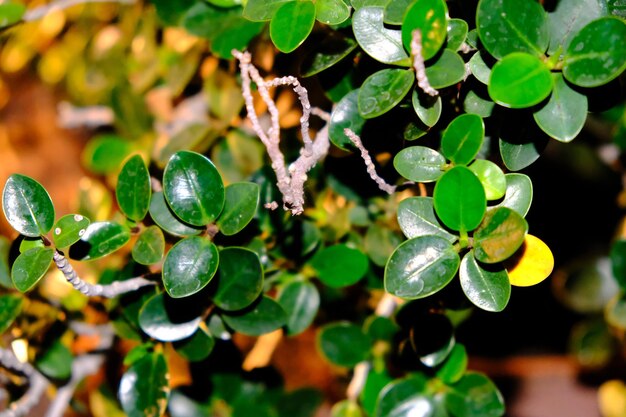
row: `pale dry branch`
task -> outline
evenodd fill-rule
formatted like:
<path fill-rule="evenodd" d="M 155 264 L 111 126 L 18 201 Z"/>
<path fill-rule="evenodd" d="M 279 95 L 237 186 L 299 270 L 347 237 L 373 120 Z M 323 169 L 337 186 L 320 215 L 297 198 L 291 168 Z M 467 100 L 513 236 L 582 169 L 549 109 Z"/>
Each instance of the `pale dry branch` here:
<path fill-rule="evenodd" d="M 40 400 L 48 384 L 47 379 L 37 371 L 33 366 L 28 363 L 22 363 L 16 358 L 12 351 L 0 347 L 0 366 L 6 369 L 22 374 L 29 381 L 29 387 L 22 397 L 12 403 L 4 410 L 0 411 L 0 417 L 22 417 L 30 414 L 32 409 Z"/>
<path fill-rule="evenodd" d="M 57 122 L 60 127 L 67 129 L 81 128 L 83 127 L 93 129 L 114 124 L 114 113 L 109 107 L 103 106 L 97 106 L 77 107 L 68 102 L 63 101 L 58 104 L 57 109 L 58 114 L 57 118 Z"/>
<path fill-rule="evenodd" d="M 27 11 L 23 16 L 23 20 L 27 22 L 38 20 L 42 18 L 51 12 L 58 10 L 64 10 L 77 5 L 89 3 L 109 3 L 130 4 L 134 4 L 136 0 L 56 0 L 51 3 L 37 7 Z"/>
<path fill-rule="evenodd" d="M 432 96 L 438 96 L 438 91 L 431 86 L 426 75 L 425 65 L 422 53 L 422 35 L 420 29 L 416 29 L 412 31 L 411 48 L 411 55 L 413 59 L 413 66 L 415 70 L 418 86 L 426 93 Z"/>

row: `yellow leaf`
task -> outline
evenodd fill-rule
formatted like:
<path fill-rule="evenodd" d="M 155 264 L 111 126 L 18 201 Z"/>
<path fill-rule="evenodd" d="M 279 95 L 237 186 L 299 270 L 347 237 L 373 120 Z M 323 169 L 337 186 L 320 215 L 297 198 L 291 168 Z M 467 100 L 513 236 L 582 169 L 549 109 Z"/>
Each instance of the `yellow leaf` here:
<path fill-rule="evenodd" d="M 626 386 L 622 381 L 614 380 L 610 380 L 601 385 L 598 391 L 598 401 L 600 410 L 603 417 L 621 417 L 626 416 Z"/>
<path fill-rule="evenodd" d="M 518 286 L 530 286 L 538 284 L 548 277 L 552 271 L 554 266 L 554 258 L 548 246 L 538 238 L 532 235 L 527 234 L 523 245 L 513 256 L 504 262 L 506 269 L 507 269 L 511 285 Z"/>

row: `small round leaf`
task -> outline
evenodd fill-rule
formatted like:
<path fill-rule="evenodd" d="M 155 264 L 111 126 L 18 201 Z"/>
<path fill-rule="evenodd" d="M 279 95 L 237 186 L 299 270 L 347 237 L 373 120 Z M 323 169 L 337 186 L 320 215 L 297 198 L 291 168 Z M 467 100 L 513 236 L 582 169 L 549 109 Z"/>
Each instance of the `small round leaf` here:
<path fill-rule="evenodd" d="M 426 379 L 422 373 L 415 373 L 408 377 L 392 381 L 383 387 L 379 394 L 375 410 L 374 417 L 386 417 L 390 416 L 407 417 L 414 415 L 425 417 L 431 416 L 433 411 L 433 404 L 426 395 Z"/>
<path fill-rule="evenodd" d="M 353 39 L 347 37 L 339 36 L 332 33 L 320 43 L 312 46 L 311 50 L 303 62 L 300 73 L 302 77 L 309 77 L 319 73 L 333 66 L 349 55 L 358 45 Z"/>
<path fill-rule="evenodd" d="M 523 217 L 525 217 L 531 205 L 533 196 L 533 188 L 531 180 L 527 175 L 516 173 L 510 173 L 505 175 L 507 187 L 503 201 L 498 205 L 496 207 L 502 206 L 507 207 L 518 212 Z"/>
<path fill-rule="evenodd" d="M 397 215 L 399 226 L 407 238 L 412 238 L 429 235 L 435 235 L 443 238 L 452 243 L 458 238 L 446 231 L 435 215 L 432 197 L 412 197 L 403 200 L 399 203 Z"/>
<path fill-rule="evenodd" d="M 157 192 L 152 195 L 149 212 L 151 217 L 157 225 L 165 231 L 175 236 L 190 236 L 199 234 L 203 229 L 187 224 L 177 217 L 168 205 L 162 192 Z"/>
<path fill-rule="evenodd" d="M 461 263 L 459 272 L 459 276 L 462 289 L 468 298 L 473 304 L 482 309 L 487 311 L 496 312 L 502 311 L 508 303 L 511 292 L 511 286 L 507 272 L 502 266 L 496 266 L 492 268 L 481 265 L 476 261 L 472 251 L 466 254 Z"/>
<path fill-rule="evenodd" d="M 452 120 L 444 132 L 441 141 L 441 150 L 444 156 L 456 165 L 467 165 L 475 158 L 483 143 L 485 130 L 483 121 L 481 117 L 475 114 L 463 114 Z"/>
<path fill-rule="evenodd" d="M 65 248 L 77 242 L 84 234 L 90 223 L 90 219 L 78 214 L 68 214 L 59 219 L 54 225 L 53 228 L 52 238 L 56 247 L 59 248 Z"/>
<path fill-rule="evenodd" d="M 55 340 L 45 351 L 42 355 L 37 358 L 36 363 L 36 367 L 45 375 L 50 378 L 63 380 L 71 377 L 73 356 L 70 350 L 62 343 L 58 340 Z"/>
<path fill-rule="evenodd" d="M 138 263 L 144 265 L 150 265 L 161 261 L 165 248 L 165 239 L 162 230 L 156 226 L 150 226 L 141 232 L 132 250 L 132 258 Z"/>
<path fill-rule="evenodd" d="M 18 174 L 13 174 L 8 179 L 3 190 L 2 203 L 4 213 L 7 220 L 12 227 L 21 234 L 30 237 L 35 237 L 46 234 L 53 226 L 55 214 L 54 207 L 49 195 L 41 184 L 29 177 Z"/>
<path fill-rule="evenodd" d="M 490 379 L 481 374 L 473 372 L 468 372 L 456 383 L 448 387 L 445 397 L 446 408 L 455 416 L 462 417 L 500 417 L 504 415 L 505 410 L 503 397 L 497 388 Z"/>
<path fill-rule="evenodd" d="M 294 51 L 307 37 L 311 31 L 315 22 L 316 7 L 312 1 L 308 0 L 300 0 L 296 1 L 285 2 L 278 8 L 271 19 L 270 26 L 270 36 L 274 44 L 281 52 L 288 53 Z"/>
<path fill-rule="evenodd" d="M 474 232 L 474 251 L 475 256 L 479 261 L 492 264 L 506 260 L 516 252 L 524 242 L 525 237 L 528 230 L 528 224 L 524 218 L 517 212 L 506 207 L 498 207 L 493 209 L 488 210 L 481 224 Z"/>
<path fill-rule="evenodd" d="M 456 166 L 448 171 L 440 178 L 435 187 L 434 192 L 434 205 L 436 213 L 445 225 L 451 229 L 457 231 L 470 231 L 475 229 L 479 225 L 482 220 L 486 210 L 486 198 L 484 189 L 479 179 L 472 171 L 465 167 L 461 166 Z"/>
<path fill-rule="evenodd" d="M 511 284 L 515 286 L 531 286 L 540 283 L 550 275 L 554 266 L 554 258 L 549 248 L 543 241 L 532 235 L 527 234 L 523 245 L 516 254 L 505 262 Z"/>
<path fill-rule="evenodd" d="M 231 183 L 225 190 L 225 201 L 223 209 L 217 221 L 217 225 L 222 233 L 227 236 L 234 235 L 243 229 L 252 219 L 256 213 L 260 197 L 260 187 L 255 183 L 249 182 Z"/>
<path fill-rule="evenodd" d="M 481 182 L 484 188 L 487 200 L 496 200 L 501 198 L 505 195 L 506 189 L 506 178 L 504 172 L 494 163 L 490 161 L 482 159 L 478 159 L 468 167 L 473 172 L 474 172 Z"/>
<path fill-rule="evenodd" d="M 170 391 L 169 376 L 167 365 L 164 355 L 161 353 L 154 352 L 143 357 L 132 364 L 122 377 L 119 386 L 118 397 L 124 411 L 128 417 L 160 416 L 164 414 L 166 409 L 168 396 Z"/>
<path fill-rule="evenodd" d="M 412 102 L 413 108 L 418 117 L 426 126 L 431 127 L 436 124 L 440 117 L 442 109 L 442 101 L 440 96 L 435 97 L 422 93 L 419 88 L 414 88 L 412 95 Z"/>
<path fill-rule="evenodd" d="M 136 221 L 141 221 L 146 215 L 149 209 L 151 193 L 150 175 L 141 155 L 133 155 L 124 165 L 118 177 L 118 181 L 116 187 L 116 193 L 117 201 L 121 211 L 130 219 Z"/>
<path fill-rule="evenodd" d="M 468 26 L 467 22 L 461 19 L 452 18 L 448 20 L 447 31 L 447 37 L 446 48 L 456 52 L 462 45 L 465 41 L 468 31 Z"/>
<path fill-rule="evenodd" d="M 363 332 L 360 327 L 350 323 L 342 322 L 324 325 L 319 331 L 317 337 L 317 342 L 319 350 L 328 361 L 338 366 L 351 367 L 366 359 L 369 353 L 370 347 L 370 340 Z"/>
<path fill-rule="evenodd" d="M 446 360 L 436 372 L 437 377 L 447 384 L 452 384 L 460 380 L 467 370 L 468 356 L 465 347 L 457 342 Z"/>
<path fill-rule="evenodd" d="M 192 313 L 187 309 L 185 309 L 187 302 L 173 299 L 169 297 L 164 293 L 160 293 L 153 296 L 144 304 L 139 313 L 139 324 L 142 330 L 149 336 L 157 340 L 167 342 L 181 340 L 191 336 L 197 330 L 199 325 L 202 320 L 201 316 Z"/>
<path fill-rule="evenodd" d="M 215 340 L 208 330 L 204 330 L 202 324 L 195 333 L 188 338 L 174 342 L 173 346 L 178 354 L 191 362 L 197 362 L 206 359 L 212 351 L 215 345 Z"/>
<path fill-rule="evenodd" d="M 337 25 L 342 23 L 350 17 L 350 7 L 342 0 L 316 0 L 315 3 L 316 19 L 321 22 L 328 25 Z"/>
<path fill-rule="evenodd" d="M 53 259 L 54 250 L 50 248 L 35 247 L 26 251 L 18 256 L 13 265 L 11 272 L 11 277 L 15 288 L 21 292 L 25 292 L 33 288 L 45 274 L 48 270 Z"/>
<path fill-rule="evenodd" d="M 444 171 L 443 170 L 446 164 L 445 158 L 438 152 L 431 148 L 423 146 L 413 146 L 404 149 L 397 153 L 393 162 L 394 166 L 400 175 L 412 181 L 421 182 L 433 182 L 440 178 Z"/>
<path fill-rule="evenodd" d="M 428 60 L 436 54 L 446 40 L 447 32 L 447 16 L 448 12 L 445 0 L 421 0 L 413 3 L 404 14 L 402 25 L 402 40 L 404 45 L 407 50 L 411 50 L 412 32 L 417 29 L 421 31 L 422 39 L 422 56 L 424 60 Z"/>
<path fill-rule="evenodd" d="M 215 289 L 212 297 L 215 304 L 221 309 L 231 311 L 240 310 L 248 306 L 254 302 L 262 292 L 263 286 L 263 270 L 258 255 L 254 252 L 248 249 L 237 247 L 228 247 L 220 251 L 218 273 L 213 282 Z"/>
<path fill-rule="evenodd" d="M 358 108 L 358 102 L 359 90 L 353 90 L 344 96 L 335 107 L 332 113 L 329 128 L 329 138 L 334 145 L 343 150 L 350 150 L 353 146 L 352 142 L 344 133 L 344 128 L 349 128 L 359 136 L 366 120 L 361 115 Z"/>
<path fill-rule="evenodd" d="M 221 317 L 226 324 L 234 330 L 246 335 L 253 336 L 259 336 L 266 333 L 269 333 L 282 327 L 287 323 L 287 316 L 281 305 L 274 300 L 266 296 L 261 296 L 254 304 L 244 310 L 236 312 L 224 312 Z"/>
<path fill-rule="evenodd" d="M 285 286 L 279 294 L 278 301 L 285 311 L 287 315 L 286 331 L 289 336 L 294 336 L 306 330 L 313 321 L 319 308 L 320 302 L 320 296 L 318 290 L 312 283 L 304 281 L 294 281 Z"/>
<path fill-rule="evenodd" d="M 491 74 L 493 64 L 492 60 L 487 61 L 491 63 L 491 65 L 484 61 L 488 59 L 486 51 L 476 51 L 472 57 L 469 61 L 469 67 L 471 72 L 477 80 L 484 84 L 488 84 Z"/>
<path fill-rule="evenodd" d="M 377 117 L 389 111 L 397 105 L 404 98 L 411 88 L 415 79 L 415 75 L 413 71 L 408 70 L 387 68 L 374 73 L 367 78 L 359 90 L 358 97 L 358 105 L 359 113 L 366 119 Z"/>
<path fill-rule="evenodd" d="M 369 264 L 367 256 L 357 249 L 351 248 L 342 243 L 324 248 L 317 252 L 311 260 L 310 264 L 316 271 L 320 280 L 328 286 L 338 288 L 355 284 L 366 274 Z"/>
<path fill-rule="evenodd" d="M 11 326 L 14 321 L 19 315 L 22 309 L 23 299 L 21 296 L 12 294 L 4 294 L 0 296 L 0 334 L 4 334 L 5 331 Z"/>
<path fill-rule="evenodd" d="M 411 63 L 402 43 L 403 36 L 400 30 L 387 29 L 384 25 L 384 8 L 380 7 L 363 7 L 356 10 L 352 18 L 352 26 L 356 40 L 363 50 L 374 59 L 383 63 L 399 65 L 410 66 Z M 445 37 L 445 22 L 444 24 L 444 39 Z"/>
<path fill-rule="evenodd" d="M 174 298 L 186 297 L 198 292 L 208 284 L 215 274 L 218 268 L 219 258 L 217 247 L 212 242 L 207 239 L 199 237 L 190 237 L 182 240 L 175 244 L 167 254 L 164 262 L 162 274 L 165 288 L 169 295 Z"/>
<path fill-rule="evenodd" d="M 465 64 L 462 58 L 456 53 L 446 48 L 436 59 L 434 62 L 428 64 L 425 73 L 428 80 L 431 86 L 436 89 L 440 89 L 454 85 L 462 81 L 465 76 Z"/>
<path fill-rule="evenodd" d="M 89 225 L 79 241 L 70 247 L 69 254 L 70 258 L 84 261 L 97 259 L 113 253 L 123 247 L 130 239 L 130 230 L 125 226 L 115 222 L 96 222 Z"/>

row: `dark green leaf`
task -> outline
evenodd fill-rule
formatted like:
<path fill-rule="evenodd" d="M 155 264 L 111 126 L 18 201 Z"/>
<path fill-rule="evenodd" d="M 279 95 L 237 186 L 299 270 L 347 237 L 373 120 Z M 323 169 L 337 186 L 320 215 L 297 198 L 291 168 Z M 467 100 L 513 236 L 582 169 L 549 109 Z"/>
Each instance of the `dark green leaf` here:
<path fill-rule="evenodd" d="M 468 31 L 468 23 L 461 19 L 454 19 L 448 19 L 447 32 L 447 41 L 446 48 L 455 51 L 459 50 L 459 49 L 465 41 Z"/>
<path fill-rule="evenodd" d="M 195 226 L 204 226 L 214 221 L 223 209 L 225 195 L 224 186 L 220 175 L 211 161 L 202 155 L 191 151 L 179 151 L 170 158 L 163 175 L 163 186 L 165 198 L 175 214 L 184 221 Z"/>
<path fill-rule="evenodd" d="M 286 3 L 292 2 L 295 0 L 248 0 L 243 11 L 243 16 L 248 19 L 255 21 L 263 21 L 270 20 L 277 10 Z"/>
<path fill-rule="evenodd" d="M 608 0 L 607 3 L 608 9 L 611 14 L 622 18 L 626 18 L 626 4 L 622 3 L 624 2 L 620 0 Z"/>
<path fill-rule="evenodd" d="M 493 63 L 488 59 L 486 51 L 476 51 L 472 57 L 469 61 L 469 67 L 471 72 L 477 80 L 484 84 L 488 84 L 491 74 Z M 491 65 L 486 62 L 486 58 Z"/>
<path fill-rule="evenodd" d="M 495 105 L 495 103 L 487 98 L 485 98 L 478 94 L 474 90 L 470 90 L 467 94 L 463 102 L 463 108 L 466 113 L 471 113 L 476 114 L 484 118 L 490 117 L 492 115 Z"/>
<path fill-rule="evenodd" d="M 490 161 L 482 159 L 478 159 L 468 167 L 474 172 L 481 182 L 483 186 L 487 200 L 496 200 L 501 198 L 505 195 L 506 189 L 506 180 L 505 175 L 501 169 L 494 163 Z"/>
<path fill-rule="evenodd" d="M 602 16 L 606 15 L 606 0 L 561 0 L 556 3 L 556 7 L 552 12 L 548 13 L 548 24 L 550 35 L 550 43 L 548 53 L 552 55 L 561 47 L 562 51 L 567 49 L 573 37 L 587 24 L 593 20 Z"/>
<path fill-rule="evenodd" d="M 440 178 L 435 187 L 434 194 L 434 205 L 436 213 L 446 226 L 456 231 L 470 231 L 476 228 L 480 223 L 486 211 L 486 198 L 484 189 L 479 179 L 472 171 L 465 167 L 461 166 L 456 166 L 448 171 Z"/>
<path fill-rule="evenodd" d="M 607 83 L 617 77 L 626 70 L 626 29 L 626 23 L 623 19 L 611 16 L 598 19 L 585 26 L 573 37 L 564 57 L 563 75 L 569 81 L 576 85 L 586 87 L 596 87 Z"/>
<path fill-rule="evenodd" d="M 155 223 L 165 231 L 176 236 L 190 236 L 199 234 L 203 229 L 189 225 L 178 218 L 168 205 L 162 192 L 155 192 L 152 196 L 149 212 Z"/>
<path fill-rule="evenodd" d="M 220 251 L 219 260 L 218 274 L 214 280 L 214 290 L 213 301 L 220 309 L 231 311 L 240 310 L 250 305 L 258 298 L 263 288 L 263 282 L 264 278 L 263 271 L 258 255 L 249 249 L 237 247 L 229 247 Z"/>
<path fill-rule="evenodd" d="M 506 270 L 501 266 L 490 267 L 481 265 L 477 262 L 472 251 L 469 251 L 464 257 L 461 263 L 459 273 L 460 283 L 465 294 L 472 303 L 483 310 L 494 312 L 502 311 L 506 306 L 509 300 L 511 292 L 511 285 Z"/>
<path fill-rule="evenodd" d="M 370 369 L 362 391 L 360 395 L 361 404 L 363 408 L 369 416 L 374 416 L 376 406 L 379 394 L 386 385 L 390 383 L 392 379 L 387 372 L 385 368 L 381 370 Z"/>
<path fill-rule="evenodd" d="M 401 298 L 410 299 L 424 298 L 439 291 L 449 283 L 457 272 L 460 262 L 459 256 L 450 242 L 439 236 L 428 235 L 408 240 L 398 246 L 390 258 L 385 269 L 384 282 L 386 291 Z"/>
<path fill-rule="evenodd" d="M 48 193 L 41 184 L 29 177 L 18 174 L 13 174 L 8 178 L 3 191 L 3 198 L 2 202 L 4 214 L 10 225 L 21 234 L 26 236 L 35 237 L 46 234 L 53 226 L 55 214 L 53 204 Z"/>
<path fill-rule="evenodd" d="M 119 175 L 116 190 L 116 195 L 118 204 L 122 213 L 132 220 L 137 221 L 141 221 L 146 216 L 150 204 L 151 190 L 150 175 L 141 155 L 133 155 L 124 165 Z"/>
<path fill-rule="evenodd" d="M 56 379 L 68 379 L 71 375 L 73 358 L 69 349 L 62 343 L 58 340 L 55 340 L 36 361 L 36 366 L 42 373 L 51 378 Z"/>
<path fill-rule="evenodd" d="M 84 261 L 97 259 L 113 253 L 123 247 L 130 239 L 130 231 L 127 227 L 115 222 L 96 222 L 89 225 L 79 241 L 70 247 L 69 254 L 70 258 Z"/>
<path fill-rule="evenodd" d="M 184 339 L 192 335 L 197 329 L 202 319 L 199 315 L 189 314 L 190 312 L 184 310 L 186 306 L 183 301 L 178 301 L 169 297 L 164 293 L 160 293 L 155 295 L 144 304 L 139 313 L 139 324 L 141 328 L 148 336 L 161 341 L 175 341 Z"/>
<path fill-rule="evenodd" d="M 162 230 L 156 226 L 150 226 L 142 231 L 132 250 L 132 258 L 138 263 L 144 265 L 150 265 L 161 261 L 165 248 L 165 239 Z"/>
<path fill-rule="evenodd" d="M 531 205 L 533 196 L 533 188 L 532 183 L 529 177 L 523 174 L 514 173 L 510 173 L 505 175 L 507 187 L 505 196 L 502 202 L 498 206 L 507 207 L 519 213 L 523 217 L 525 217 Z"/>
<path fill-rule="evenodd" d="M 349 55 L 358 45 L 355 41 L 350 38 L 331 35 L 320 43 L 313 46 L 309 55 L 305 60 L 301 69 L 301 77 L 309 77 L 331 67 Z"/>
<path fill-rule="evenodd" d="M 367 335 L 373 340 L 381 340 L 391 342 L 400 329 L 400 328 L 391 318 L 380 316 L 374 314 L 368 317 L 364 323 L 363 328 Z"/>
<path fill-rule="evenodd" d="M 503 261 L 515 253 L 523 243 L 528 229 L 528 224 L 524 218 L 517 212 L 506 207 L 499 207 L 488 210 L 481 224 L 474 232 L 474 246 L 475 256 L 479 261 L 487 263 L 495 263 Z"/>
<path fill-rule="evenodd" d="M 258 184 L 250 182 L 243 182 L 239 183 L 233 183 L 226 187 L 225 192 L 225 200 L 223 209 L 216 223 L 222 234 L 229 236 L 237 233 L 242 230 L 251 221 L 255 214 L 259 203 L 260 193 Z"/>
<path fill-rule="evenodd" d="M 475 158 L 483 143 L 484 137 L 484 124 L 482 118 L 475 114 L 464 114 L 455 118 L 448 126 L 442 135 L 441 148 L 443 155 L 453 163 L 459 165 L 467 165 Z"/>
<path fill-rule="evenodd" d="M 126 366 L 130 366 L 135 362 L 151 352 L 154 348 L 154 343 L 150 342 L 147 342 L 134 347 L 128 352 L 124 358 L 123 363 Z"/>
<path fill-rule="evenodd" d="M 315 22 L 316 8 L 315 4 L 309 0 L 299 0 L 286 3 L 278 8 L 271 19 L 270 26 L 270 36 L 274 44 L 281 52 L 288 53 L 294 51 L 307 37 L 311 31 Z"/>
<path fill-rule="evenodd" d="M 14 287 L 12 282 L 11 277 L 9 266 L 9 254 L 11 245 L 8 239 L 4 236 L 0 236 L 0 286 L 5 288 L 10 289 Z"/>
<path fill-rule="evenodd" d="M 266 296 L 261 296 L 253 305 L 239 312 L 225 313 L 221 316 L 224 322 L 234 330 L 246 335 L 253 336 L 258 336 L 278 329 L 287 323 L 287 316 L 281 305 L 274 300 Z"/>
<path fill-rule="evenodd" d="M 90 219 L 78 214 L 68 214 L 61 218 L 54 224 L 52 238 L 56 247 L 59 248 L 65 248 L 77 242 L 84 234 L 90 223 Z"/>
<path fill-rule="evenodd" d="M 462 379 L 455 384 L 449 387 L 449 391 L 446 394 L 445 403 L 448 410 L 456 417 L 500 417 L 504 415 L 504 402 L 502 396 L 492 381 L 483 375 L 475 372 L 468 372 Z"/>
<path fill-rule="evenodd" d="M 200 237 L 188 237 L 175 244 L 166 255 L 162 271 L 163 281 L 166 290 L 171 297 L 176 298 L 186 297 L 198 292 L 208 284 L 215 274 L 218 268 L 219 256 L 217 248 L 210 240 Z"/>
<path fill-rule="evenodd" d="M 435 97 L 422 93 L 420 89 L 416 87 L 413 91 L 412 96 L 412 102 L 413 108 L 418 117 L 426 126 L 431 127 L 436 124 L 440 117 L 442 109 L 442 101 L 439 95 Z"/>
<path fill-rule="evenodd" d="M 320 296 L 316 287 L 308 281 L 294 281 L 285 286 L 279 294 L 278 301 L 285 311 L 287 315 L 286 331 L 288 335 L 294 336 L 306 330 L 313 321 L 317 313 L 320 303 Z"/>
<path fill-rule="evenodd" d="M 315 4 L 316 14 L 316 19 L 321 22 L 330 25 L 337 25 L 342 23 L 348 19 L 350 15 L 350 7 L 342 0 L 316 0 Z"/>
<path fill-rule="evenodd" d="M 204 329 L 202 324 L 197 331 L 190 337 L 178 341 L 173 344 L 178 354 L 184 358 L 192 362 L 197 362 L 206 359 L 212 351 L 215 345 L 215 340 L 212 336 L 209 331 Z"/>
<path fill-rule="evenodd" d="M 344 132 L 344 128 L 349 128 L 359 136 L 365 121 L 359 112 L 358 107 L 358 102 L 359 90 L 353 90 L 344 96 L 335 107 L 331 115 L 329 130 L 329 137 L 332 143 L 340 149 L 347 150 L 353 148 L 353 144 Z"/>
<path fill-rule="evenodd" d="M 317 337 L 318 348 L 325 358 L 332 363 L 340 366 L 351 367 L 366 359 L 370 350 L 370 340 L 362 331 L 359 327 L 353 324 L 345 322 L 339 322 L 325 325 L 319 331 Z"/>
<path fill-rule="evenodd" d="M 452 384 L 460 380 L 466 371 L 468 362 L 468 356 L 465 347 L 457 342 L 446 360 L 436 372 L 437 377 L 447 384 Z"/>
<path fill-rule="evenodd" d="M 383 24 L 384 10 L 382 7 L 363 7 L 355 11 L 352 18 L 352 26 L 356 40 L 364 51 L 373 58 L 383 63 L 407 66 L 410 66 L 410 60 L 402 44 L 402 34 L 399 30 L 387 29 Z"/>
<path fill-rule="evenodd" d="M 433 406 L 426 395 L 426 389 L 427 379 L 421 374 L 414 374 L 405 378 L 396 380 L 386 385 L 380 393 L 376 407 L 374 417 L 410 417 L 414 415 L 417 417 L 431 417 Z"/>
<path fill-rule="evenodd" d="M 437 56 L 434 62 L 427 64 L 425 73 L 431 86 L 436 89 L 439 89 L 454 85 L 462 81 L 465 76 L 465 65 L 462 58 L 457 53 L 445 48 L 441 54 Z"/>
<path fill-rule="evenodd" d="M 322 392 L 318 389 L 305 387 L 290 391 L 281 396 L 276 406 L 278 417 L 313 417 L 318 414 L 320 405 L 325 401 Z M 270 417 L 274 415 L 271 413 Z"/>
<path fill-rule="evenodd" d="M 404 14 L 402 29 L 402 40 L 406 49 L 410 51 L 413 31 L 417 29 L 421 31 L 422 39 L 422 56 L 425 61 L 432 58 L 439 50 L 445 41 L 447 34 L 447 16 L 448 12 L 446 4 L 444 0 L 421 0 L 413 3 Z"/>
<path fill-rule="evenodd" d="M 540 134 L 538 136 L 534 130 L 516 123 L 511 123 L 507 131 L 500 132 L 500 137 L 499 146 L 502 159 L 506 167 L 510 170 L 517 171 L 527 167 L 537 160 L 546 146 L 548 141 L 548 137 Z"/>
<path fill-rule="evenodd" d="M 423 146 L 413 146 L 404 149 L 397 153 L 393 162 L 394 166 L 400 175 L 409 180 L 419 182 L 433 182 L 440 178 L 444 171 L 443 171 L 446 164 L 445 159 L 439 152 L 431 148 Z"/>
<path fill-rule="evenodd" d="M 17 23 L 21 21 L 23 16 L 26 11 L 26 7 L 22 4 L 18 3 L 8 2 L 0 4 L 0 29 Z"/>
<path fill-rule="evenodd" d="M 452 243 L 458 238 L 447 232 L 436 217 L 434 210 L 433 201 L 431 197 L 412 197 L 401 201 L 398 207 L 397 218 L 401 229 L 407 238 L 413 238 L 422 236 L 433 235 L 441 237 Z"/>
<path fill-rule="evenodd" d="M 344 244 L 337 244 L 324 248 L 317 252 L 310 262 L 310 265 L 316 270 L 318 278 L 326 285 L 337 288 L 355 284 L 364 276 L 368 269 L 369 265 L 367 256 L 363 254 L 360 250 L 348 247 Z"/>
<path fill-rule="evenodd" d="M 162 416 L 165 411 L 170 390 L 169 383 L 169 375 L 166 361 L 164 355 L 161 353 L 154 352 L 135 362 L 124 374 L 121 379 L 118 393 L 118 397 L 125 413 L 130 417 Z"/>
<path fill-rule="evenodd" d="M 4 334 L 5 331 L 11 326 L 14 321 L 19 315 L 22 309 L 23 299 L 21 296 L 17 295 L 8 294 L 0 295 L 0 334 Z"/>
<path fill-rule="evenodd" d="M 152 0 L 151 3 L 155 6 L 158 16 L 166 25 L 173 26 L 179 25 L 180 21 L 189 8 L 195 4 L 195 0 Z"/>
<path fill-rule="evenodd" d="M 384 16 L 384 23 L 392 25 L 401 25 L 405 13 L 408 8 L 413 2 L 413 0 L 389 0 L 385 7 Z"/>
<path fill-rule="evenodd" d="M 33 288 L 46 273 L 53 259 L 54 250 L 50 248 L 34 247 L 19 255 L 12 266 L 11 277 L 15 288 L 21 292 L 25 292 Z"/>
<path fill-rule="evenodd" d="M 413 71 L 401 69 L 394 69 L 388 68 L 379 71 L 371 75 L 365 80 L 358 93 L 358 107 L 360 115 L 367 119 L 377 117 L 389 111 L 397 105 L 404 98 L 411 88 L 415 79 L 415 75 Z"/>

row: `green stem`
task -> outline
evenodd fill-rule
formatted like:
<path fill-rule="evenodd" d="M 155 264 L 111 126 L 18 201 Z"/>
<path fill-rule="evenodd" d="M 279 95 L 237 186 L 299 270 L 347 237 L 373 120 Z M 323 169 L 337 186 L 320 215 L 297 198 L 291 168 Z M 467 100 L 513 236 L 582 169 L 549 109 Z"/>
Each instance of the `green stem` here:
<path fill-rule="evenodd" d="M 460 233 L 459 242 L 461 249 L 464 249 L 468 247 L 469 245 L 469 237 L 467 231 L 463 230 L 461 230 Z"/>

